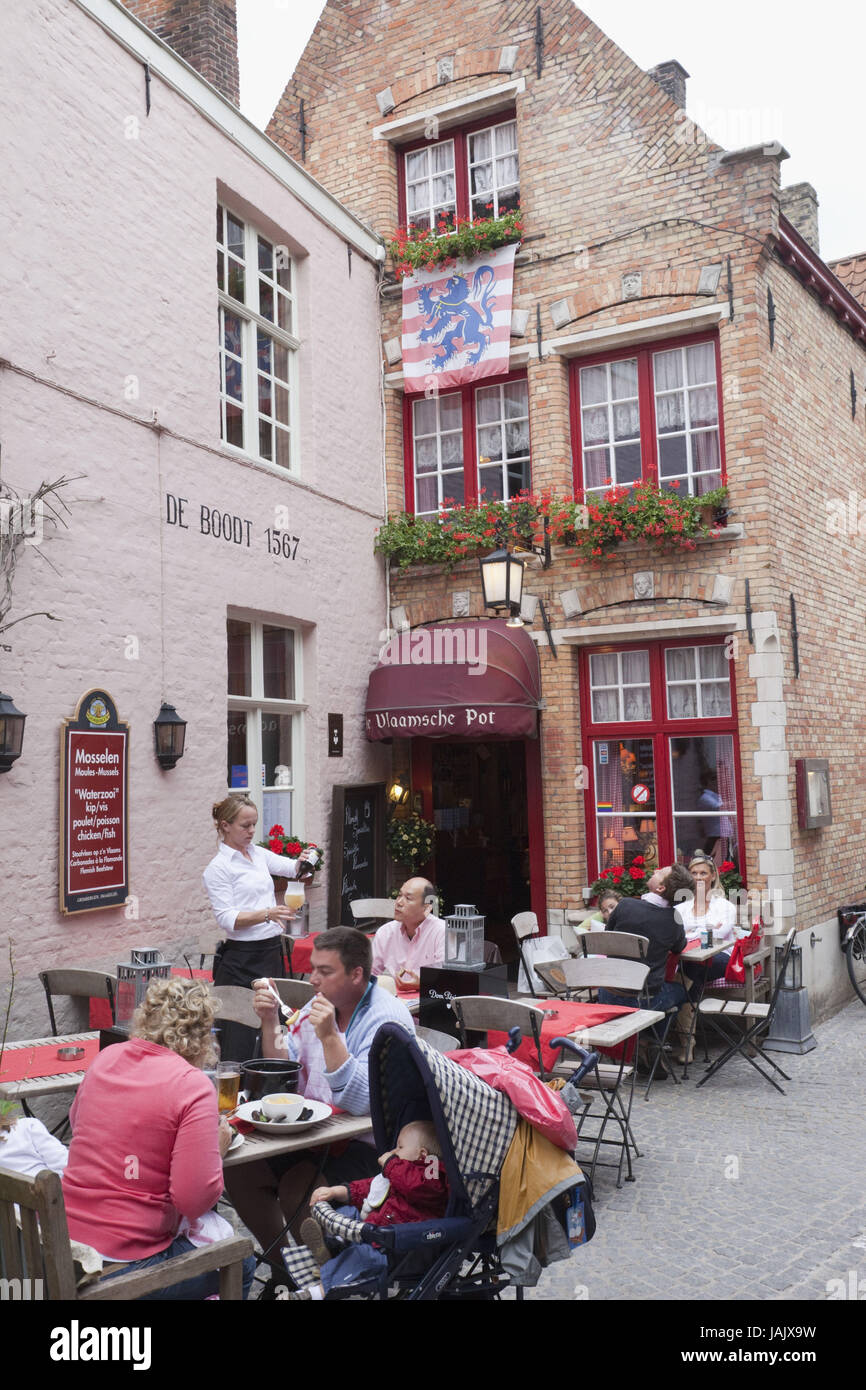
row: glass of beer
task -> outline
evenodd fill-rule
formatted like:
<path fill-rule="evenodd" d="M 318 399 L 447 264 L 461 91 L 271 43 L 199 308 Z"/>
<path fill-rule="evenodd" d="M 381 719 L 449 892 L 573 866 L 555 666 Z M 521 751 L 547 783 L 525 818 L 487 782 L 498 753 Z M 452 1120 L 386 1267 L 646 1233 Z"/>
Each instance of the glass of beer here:
<path fill-rule="evenodd" d="M 284 900 L 286 906 L 296 913 L 304 906 L 305 900 L 305 888 L 303 883 L 290 880 L 286 889 Z"/>
<path fill-rule="evenodd" d="M 220 1115 L 228 1114 L 237 1108 L 240 1079 L 240 1063 L 230 1061 L 221 1061 L 217 1068 L 217 1085 L 218 1107 Z"/>

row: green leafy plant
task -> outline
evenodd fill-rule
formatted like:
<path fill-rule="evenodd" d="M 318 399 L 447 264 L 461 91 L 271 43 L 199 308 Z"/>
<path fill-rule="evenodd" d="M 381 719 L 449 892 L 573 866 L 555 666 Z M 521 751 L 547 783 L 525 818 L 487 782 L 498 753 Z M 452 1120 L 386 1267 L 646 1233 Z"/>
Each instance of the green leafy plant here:
<path fill-rule="evenodd" d="M 396 276 L 401 279 L 417 270 L 431 270 L 449 266 L 458 259 L 471 260 L 486 252 L 519 240 L 524 230 L 521 214 L 518 208 L 497 216 L 473 221 L 467 218 L 454 219 L 453 214 L 440 215 L 435 229 L 397 228 L 386 248 L 394 263 Z M 487 209 L 492 210 L 493 204 L 489 203 Z"/>
<path fill-rule="evenodd" d="M 2 1036 L 0 1036 L 0 1073 L 2 1073 L 3 1057 L 7 1039 L 16 976 L 12 942 L 11 937 L 8 942 L 8 950 L 10 974 L 10 980 L 7 992 L 7 998 L 3 1024 Z M 11 1126 L 17 1114 L 19 1104 L 13 1100 L 0 1100 L 0 1138 L 3 1131 Z"/>
<path fill-rule="evenodd" d="M 662 550 L 694 550 L 698 539 L 719 534 L 718 527 L 706 518 L 723 505 L 727 496 L 727 489 L 723 487 L 698 497 L 677 494 L 679 480 L 673 480 L 668 488 L 660 489 L 651 481 L 644 481 L 633 487 L 610 487 L 600 501 L 589 495 L 587 499 L 587 526 L 576 536 L 577 564 L 603 559 L 625 541 L 632 540 L 649 542 Z"/>
<path fill-rule="evenodd" d="M 403 819 L 391 819 L 386 828 L 386 845 L 389 855 L 396 863 L 405 864 L 414 870 L 428 862 L 432 855 L 436 832 L 434 825 L 416 814 Z"/>
<path fill-rule="evenodd" d="M 575 552 L 574 564 L 599 564 L 625 541 L 650 543 L 662 550 L 695 550 L 698 539 L 721 534 L 710 516 L 726 502 L 727 488 L 720 488 L 701 497 L 678 496 L 675 489 L 661 491 L 648 481 L 633 488 L 611 488 L 599 501 L 592 497 L 584 504 L 569 495 L 523 491 L 507 501 L 486 501 L 483 496 L 477 503 L 465 504 L 446 499 L 437 517 L 419 517 L 407 513 L 391 514 L 376 536 L 375 550 L 403 568 L 420 563 L 441 563 L 451 568 L 466 558 L 481 555 L 506 542 L 514 551 L 543 544 L 546 536 L 552 544 Z"/>

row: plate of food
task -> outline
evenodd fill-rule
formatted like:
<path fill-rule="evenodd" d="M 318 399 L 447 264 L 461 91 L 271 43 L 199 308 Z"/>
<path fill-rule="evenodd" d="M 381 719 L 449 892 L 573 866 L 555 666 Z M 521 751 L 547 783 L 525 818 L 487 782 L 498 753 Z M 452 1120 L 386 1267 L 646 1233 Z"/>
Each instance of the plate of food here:
<path fill-rule="evenodd" d="M 263 1134 L 284 1135 L 308 1129 L 331 1117 L 332 1107 L 322 1102 L 295 1095 L 274 1094 L 262 1097 L 260 1101 L 248 1102 L 237 1108 L 236 1117 L 252 1124 Z"/>
<path fill-rule="evenodd" d="M 244 1143 L 244 1135 L 235 1131 L 227 1153 L 231 1153 L 237 1151 Z"/>

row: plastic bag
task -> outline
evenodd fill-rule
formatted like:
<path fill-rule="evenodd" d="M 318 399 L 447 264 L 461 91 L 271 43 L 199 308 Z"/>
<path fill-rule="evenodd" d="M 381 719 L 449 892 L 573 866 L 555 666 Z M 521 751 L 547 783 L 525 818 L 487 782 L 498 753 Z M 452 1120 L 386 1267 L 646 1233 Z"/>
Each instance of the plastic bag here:
<path fill-rule="evenodd" d="M 527 1064 L 508 1054 L 504 1046 L 491 1049 L 464 1049 L 446 1054 L 449 1058 L 486 1082 L 495 1089 L 508 1095 L 523 1118 L 559 1148 L 572 1152 L 578 1142 L 573 1118 L 560 1096 L 543 1083 Z"/>

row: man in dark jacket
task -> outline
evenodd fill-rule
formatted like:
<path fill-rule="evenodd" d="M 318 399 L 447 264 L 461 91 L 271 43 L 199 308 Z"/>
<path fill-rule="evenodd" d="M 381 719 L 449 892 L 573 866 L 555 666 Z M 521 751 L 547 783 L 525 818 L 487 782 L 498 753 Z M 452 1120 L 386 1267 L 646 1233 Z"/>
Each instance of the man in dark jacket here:
<path fill-rule="evenodd" d="M 647 937 L 649 942 L 647 960 L 649 971 L 645 988 L 649 1001 L 644 1007 L 661 1011 L 684 1004 L 687 998 L 685 988 L 678 982 L 665 983 L 665 970 L 669 953 L 680 953 L 686 946 L 685 932 L 674 904 L 685 900 L 688 893 L 694 895 L 694 878 L 682 864 L 657 869 L 648 882 L 648 891 L 640 899 L 622 898 L 608 920 L 606 931 L 617 930 Z M 622 1002 L 622 996 L 600 989 L 599 1002 Z"/>

